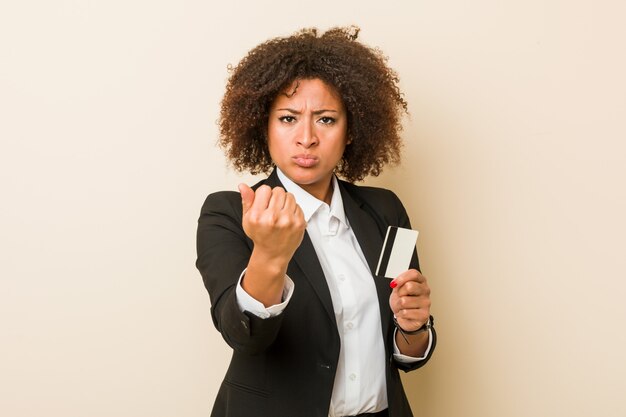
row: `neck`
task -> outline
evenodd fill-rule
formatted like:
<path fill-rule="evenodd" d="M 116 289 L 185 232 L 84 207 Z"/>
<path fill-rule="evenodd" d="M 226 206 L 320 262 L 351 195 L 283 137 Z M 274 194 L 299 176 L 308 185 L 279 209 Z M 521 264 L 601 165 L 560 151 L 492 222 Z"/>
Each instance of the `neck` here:
<path fill-rule="evenodd" d="M 321 184 L 304 185 L 300 185 L 300 187 L 316 198 L 324 202 L 329 205 L 332 199 L 333 191 L 333 187 L 332 176 L 328 181 Z"/>

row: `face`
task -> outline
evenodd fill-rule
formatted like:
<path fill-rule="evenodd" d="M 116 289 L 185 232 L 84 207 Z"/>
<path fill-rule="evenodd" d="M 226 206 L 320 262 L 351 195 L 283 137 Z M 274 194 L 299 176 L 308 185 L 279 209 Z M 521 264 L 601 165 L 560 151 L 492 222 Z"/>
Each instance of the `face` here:
<path fill-rule="evenodd" d="M 296 81 L 277 97 L 271 106 L 268 125 L 268 145 L 271 158 L 278 168 L 293 181 L 318 199 L 330 202 L 330 187 L 333 171 L 341 159 L 347 142 L 347 115 L 342 101 L 335 89 L 318 79 L 306 79 Z"/>

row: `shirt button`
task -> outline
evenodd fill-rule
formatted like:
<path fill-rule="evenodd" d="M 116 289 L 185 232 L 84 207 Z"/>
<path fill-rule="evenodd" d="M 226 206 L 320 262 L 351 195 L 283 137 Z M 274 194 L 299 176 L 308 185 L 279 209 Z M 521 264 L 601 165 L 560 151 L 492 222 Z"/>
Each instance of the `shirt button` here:
<path fill-rule="evenodd" d="M 352 373 L 353 374 L 350 374 L 349 378 L 351 381 L 355 381 L 356 377 L 356 374 Z"/>
<path fill-rule="evenodd" d="M 344 280 L 345 282 L 345 276 L 341 274 L 339 276 L 338 274 L 338 279 L 343 282 Z"/>
<path fill-rule="evenodd" d="M 352 329 L 354 327 L 352 322 L 348 322 L 346 326 L 348 329 Z"/>

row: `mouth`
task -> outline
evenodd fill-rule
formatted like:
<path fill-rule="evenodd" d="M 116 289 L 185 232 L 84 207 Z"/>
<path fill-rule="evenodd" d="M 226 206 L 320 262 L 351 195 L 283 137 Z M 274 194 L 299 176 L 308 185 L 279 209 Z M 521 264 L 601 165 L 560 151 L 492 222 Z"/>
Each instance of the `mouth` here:
<path fill-rule="evenodd" d="M 318 157 L 308 154 L 299 154 L 292 157 L 292 161 L 297 165 L 304 168 L 309 168 L 315 166 L 319 161 Z"/>

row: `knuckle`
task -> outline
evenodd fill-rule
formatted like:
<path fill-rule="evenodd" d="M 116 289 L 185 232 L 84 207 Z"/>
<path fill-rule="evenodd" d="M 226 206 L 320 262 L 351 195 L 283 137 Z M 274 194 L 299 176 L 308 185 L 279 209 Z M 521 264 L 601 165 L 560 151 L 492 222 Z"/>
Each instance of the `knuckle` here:
<path fill-rule="evenodd" d="M 261 216 L 259 216 L 258 223 L 264 226 L 269 227 L 274 227 L 274 226 L 276 222 L 276 217 L 274 213 L 270 212 L 268 212 Z"/>
<path fill-rule="evenodd" d="M 277 227 L 279 227 L 281 229 L 291 229 L 292 227 L 292 223 L 290 219 L 286 216 L 281 216 L 277 221 Z"/>

